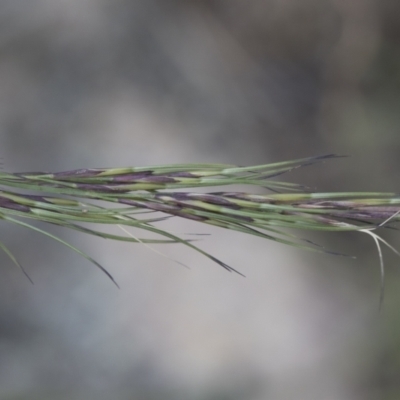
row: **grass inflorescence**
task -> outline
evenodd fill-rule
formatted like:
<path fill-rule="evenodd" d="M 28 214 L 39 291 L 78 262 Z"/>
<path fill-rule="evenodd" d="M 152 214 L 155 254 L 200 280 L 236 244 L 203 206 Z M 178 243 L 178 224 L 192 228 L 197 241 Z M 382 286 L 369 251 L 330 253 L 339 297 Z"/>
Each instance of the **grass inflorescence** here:
<path fill-rule="evenodd" d="M 314 193 L 299 185 L 275 180 L 281 175 L 291 170 L 339 156 L 327 155 L 283 162 L 246 167 L 218 164 L 186 164 L 140 167 L 83 169 L 54 173 L 12 173 L 0 172 L 0 219 L 31 229 L 51 237 L 69 247 L 89 260 L 102 270 L 114 281 L 110 274 L 99 264 L 85 253 L 55 235 L 32 224 L 26 220 L 36 220 L 108 239 L 150 244 L 161 243 L 181 243 L 199 252 L 229 271 L 236 270 L 196 246 L 193 240 L 187 240 L 157 226 L 157 222 L 169 217 L 180 217 L 223 228 L 257 236 L 285 244 L 320 251 L 326 251 L 309 241 L 299 239 L 286 229 L 332 231 L 358 231 L 369 233 L 377 243 L 380 256 L 379 241 L 384 241 L 371 231 L 397 218 L 400 207 L 400 197 L 394 193 L 371 193 L 357 192 L 335 193 Z M 266 194 L 253 194 L 248 191 L 211 191 L 199 194 L 192 189 L 218 187 L 228 185 L 250 185 L 263 189 Z M 127 227 L 139 228 L 157 235 L 154 239 L 138 238 L 128 232 Z M 98 229 L 101 224 L 120 226 L 122 234 L 118 235 L 104 232 Z M 8 248 L 0 241 L 0 246 L 17 266 L 21 266 Z M 152 216 L 152 212 L 162 212 L 164 216 Z"/>

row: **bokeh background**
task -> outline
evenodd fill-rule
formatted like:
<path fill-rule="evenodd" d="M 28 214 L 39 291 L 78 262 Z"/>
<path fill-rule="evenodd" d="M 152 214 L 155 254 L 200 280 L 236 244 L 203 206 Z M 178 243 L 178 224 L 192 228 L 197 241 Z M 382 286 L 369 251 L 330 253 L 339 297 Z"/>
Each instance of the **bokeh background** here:
<path fill-rule="evenodd" d="M 294 172 L 285 178 L 325 191 L 399 191 L 400 139 L 400 2 L 393 0 L 170 0 L 1 0 L 0 9 L 0 150 L 5 171 L 65 170 L 78 168 L 192 162 L 212 162 L 248 165 L 330 153 L 352 156 Z M 383 309 L 379 315 L 379 260 L 371 238 L 353 234 L 307 235 L 327 247 L 358 257 L 354 259 L 306 252 L 177 219 L 170 221 L 167 228 L 179 233 L 194 232 L 209 233 L 200 246 L 247 275 L 246 279 L 228 273 L 210 261 L 179 246 L 163 246 L 157 250 L 190 266 L 189 271 L 143 246 L 115 243 L 68 232 L 53 231 L 87 251 L 111 271 L 122 288 L 118 290 L 88 262 L 52 240 L 1 222 L 0 237 L 14 252 L 36 283 L 32 286 L 2 253 L 0 257 L 0 399 L 242 400 L 290 399 L 349 400 L 400 399 L 400 329 L 399 260 L 385 251 L 387 289 Z M 399 233 L 381 233 L 398 247 Z"/>

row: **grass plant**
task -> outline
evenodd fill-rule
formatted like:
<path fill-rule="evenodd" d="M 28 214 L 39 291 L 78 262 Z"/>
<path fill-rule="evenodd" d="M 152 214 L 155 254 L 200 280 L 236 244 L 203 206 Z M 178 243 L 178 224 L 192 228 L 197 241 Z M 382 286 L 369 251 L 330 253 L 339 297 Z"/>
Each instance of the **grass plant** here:
<path fill-rule="evenodd" d="M 115 282 L 112 276 L 96 261 L 88 255 L 59 237 L 33 224 L 29 220 L 44 222 L 107 239 L 141 243 L 147 245 L 161 243 L 181 243 L 202 254 L 229 271 L 238 271 L 201 249 L 193 239 L 187 239 L 171 233 L 157 226 L 158 222 L 171 217 L 180 217 L 301 248 L 330 252 L 307 240 L 299 239 L 293 231 L 299 230 L 326 231 L 359 231 L 370 235 L 377 244 L 383 277 L 383 259 L 379 243 L 383 243 L 394 249 L 373 231 L 377 228 L 399 219 L 400 196 L 395 193 L 364 192 L 320 193 L 310 192 L 303 186 L 276 179 L 291 170 L 340 156 L 331 155 L 247 167 L 219 164 L 185 164 L 139 167 L 83 169 L 54 173 L 14 173 L 0 172 L 0 219 L 44 234 L 62 243 L 92 262 Z M 254 194 L 249 191 L 214 191 L 214 188 L 231 185 L 248 185 L 263 189 L 263 194 Z M 155 234 L 155 239 L 139 238 L 128 231 L 129 226 Z M 102 225 L 114 225 L 121 228 L 121 235 L 104 232 L 98 228 Z M 0 247 L 18 267 L 23 268 L 4 243 L 0 242 Z M 210 188 L 207 193 L 195 192 L 196 188 Z"/>

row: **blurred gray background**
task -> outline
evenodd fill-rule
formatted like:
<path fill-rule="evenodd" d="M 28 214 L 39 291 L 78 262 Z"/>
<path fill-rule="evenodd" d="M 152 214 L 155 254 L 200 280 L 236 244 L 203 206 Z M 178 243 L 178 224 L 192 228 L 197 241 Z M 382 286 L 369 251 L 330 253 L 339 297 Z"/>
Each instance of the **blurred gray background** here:
<path fill-rule="evenodd" d="M 325 191 L 399 191 L 400 113 L 400 2 L 393 0 L 253 0 L 169 0 L 1 0 L 0 5 L 0 151 L 6 171 L 68 170 L 78 168 L 192 162 L 211 162 L 247 165 L 331 153 L 353 156 L 294 172 L 284 178 Z M 302 251 L 176 219 L 163 226 L 175 232 L 212 233 L 199 245 L 245 274 L 246 279 L 230 274 L 203 257 L 177 245 L 157 247 L 159 251 L 190 266 L 190 271 L 140 245 L 114 243 L 67 232 L 53 231 L 85 250 L 109 269 L 121 286 L 120 291 L 86 260 L 51 240 L 1 222 L 0 238 L 14 251 L 36 283 L 32 286 L 4 255 L 0 253 L 0 399 L 264 400 L 269 399 L 363 400 L 400 398 L 400 366 L 399 261 L 386 251 L 387 289 L 383 311 L 378 315 L 379 283 L 379 259 L 371 238 L 353 234 L 307 235 L 329 248 L 357 256 L 357 260 Z M 398 248 L 399 234 L 382 232 Z"/>

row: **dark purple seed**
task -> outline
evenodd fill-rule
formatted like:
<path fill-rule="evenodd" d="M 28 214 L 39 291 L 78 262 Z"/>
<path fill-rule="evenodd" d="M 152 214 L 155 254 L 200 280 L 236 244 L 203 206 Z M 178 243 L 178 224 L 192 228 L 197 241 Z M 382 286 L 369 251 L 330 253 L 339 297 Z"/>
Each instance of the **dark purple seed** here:
<path fill-rule="evenodd" d="M 35 195 L 24 194 L 23 197 L 27 199 L 39 202 L 48 203 L 50 203 L 50 201 L 46 200 L 47 199 L 41 196 Z"/>
<path fill-rule="evenodd" d="M 135 173 L 123 175 L 119 175 L 114 177 L 112 177 L 109 179 L 113 182 L 127 183 L 138 180 L 143 179 L 149 176 L 151 176 L 151 171 L 144 171 L 146 172 L 139 173 Z"/>
<path fill-rule="evenodd" d="M 163 196 L 171 197 L 171 199 L 179 201 L 189 200 L 190 199 L 190 195 L 189 193 L 181 192 L 177 192 L 175 193 L 157 193 L 156 195 L 157 199 L 159 197 L 165 197 Z"/>
<path fill-rule="evenodd" d="M 30 212 L 30 207 L 23 205 L 19 204 L 8 199 L 2 198 L 0 198 L 0 207 L 11 209 L 18 211 L 25 212 Z"/>
<path fill-rule="evenodd" d="M 153 203 L 150 203 L 146 204 L 146 207 L 155 211 L 165 212 L 166 213 L 170 213 L 180 211 L 181 208 L 182 207 L 173 205 L 175 206 L 165 204 Z"/>

